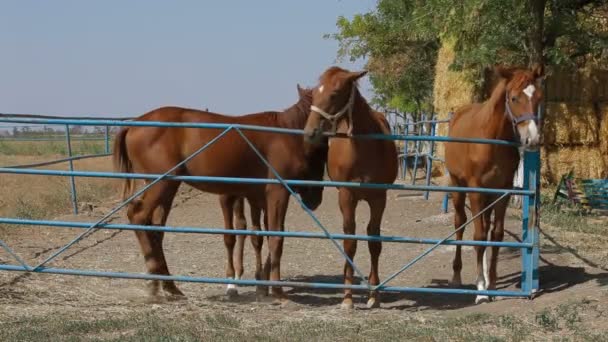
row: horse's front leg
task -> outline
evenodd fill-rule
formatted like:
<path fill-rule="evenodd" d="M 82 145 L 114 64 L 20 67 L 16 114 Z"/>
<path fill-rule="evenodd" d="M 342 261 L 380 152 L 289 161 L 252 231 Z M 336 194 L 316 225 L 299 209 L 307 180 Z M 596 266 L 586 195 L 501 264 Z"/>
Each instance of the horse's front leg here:
<path fill-rule="evenodd" d="M 486 277 L 487 271 L 486 246 L 475 246 L 477 266 L 477 278 L 476 280 L 477 290 L 487 290 L 487 286 L 488 286 Z M 474 240 L 479 241 L 487 241 L 488 230 L 486 226 L 484 215 L 482 215 L 474 219 L 475 232 L 474 233 Z M 469 195 L 471 206 L 472 215 L 476 215 L 484 209 L 485 205 L 487 205 L 486 196 L 478 193 L 471 193 Z M 489 297 L 485 295 L 477 295 L 475 302 L 477 304 L 483 303 L 489 301 Z M 491 212 L 491 208 L 487 210 Z"/>
<path fill-rule="evenodd" d="M 370 208 L 370 221 L 367 228 L 367 232 L 368 236 L 380 236 L 381 232 L 381 225 L 383 213 L 386 205 L 386 192 L 383 192 L 382 194 L 367 200 Z M 379 284 L 379 259 L 382 249 L 382 243 L 378 241 L 369 241 L 368 244 L 371 260 L 371 267 L 369 277 L 369 284 L 375 286 Z M 376 308 L 380 306 L 380 300 L 378 291 L 371 291 L 367 304 L 367 308 Z"/>
<path fill-rule="evenodd" d="M 345 234 L 354 235 L 356 230 L 355 213 L 357 204 L 357 200 L 351 190 L 347 188 L 339 188 L 339 205 L 343 218 L 343 230 Z M 353 261 L 356 253 L 357 245 L 357 240 L 350 240 L 344 239 L 343 244 L 344 250 L 347 256 Z M 344 284 L 348 286 L 353 284 L 354 276 L 354 272 L 353 268 L 349 262 L 345 260 L 344 267 Z M 344 291 L 344 298 L 341 307 L 344 309 L 353 309 L 352 289 L 346 288 Z"/>
<path fill-rule="evenodd" d="M 268 231 L 283 231 L 285 217 L 288 205 L 289 195 L 288 191 L 281 185 L 276 184 L 272 184 L 267 186 L 266 198 L 267 202 L 267 209 Z M 269 248 L 270 270 L 269 275 L 270 281 L 281 281 L 280 268 L 284 238 L 281 236 L 273 236 L 268 239 Z M 272 286 L 272 293 L 280 304 L 283 305 L 287 303 L 287 298 L 280 286 Z"/>

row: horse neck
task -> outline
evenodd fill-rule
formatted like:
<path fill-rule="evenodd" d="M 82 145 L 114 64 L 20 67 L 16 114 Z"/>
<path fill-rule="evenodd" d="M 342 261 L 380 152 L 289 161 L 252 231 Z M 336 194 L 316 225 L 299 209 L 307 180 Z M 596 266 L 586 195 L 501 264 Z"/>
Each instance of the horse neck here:
<path fill-rule="evenodd" d="M 277 122 L 277 126 L 284 128 L 298 129 L 302 129 L 305 127 L 310 111 L 310 106 L 313 101 L 308 101 L 300 99 L 297 103 L 288 108 L 284 111 L 278 114 L 276 118 Z"/>
<path fill-rule="evenodd" d="M 382 133 L 381 127 L 380 129 L 374 117 L 374 112 L 367 102 L 360 93 L 357 88 L 355 95 L 355 98 L 352 111 L 352 123 L 350 123 L 353 127 L 353 134 L 361 134 L 378 133 Z"/>
<path fill-rule="evenodd" d="M 512 140 L 514 137 L 512 125 L 505 112 L 506 108 L 505 98 L 507 89 L 507 84 L 506 80 L 501 80 L 494 89 L 491 95 L 490 99 L 488 99 L 480 112 L 481 117 L 479 121 L 481 123 L 486 136 L 492 139 L 497 139 Z"/>

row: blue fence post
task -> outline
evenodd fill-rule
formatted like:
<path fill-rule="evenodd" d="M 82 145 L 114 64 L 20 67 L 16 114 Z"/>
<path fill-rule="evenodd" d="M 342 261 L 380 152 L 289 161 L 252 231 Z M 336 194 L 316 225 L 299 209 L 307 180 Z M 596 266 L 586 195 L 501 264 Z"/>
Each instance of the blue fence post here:
<path fill-rule="evenodd" d="M 106 125 L 105 128 L 105 153 L 110 153 L 110 147 L 109 130 L 109 126 Z"/>
<path fill-rule="evenodd" d="M 73 206 L 73 211 L 75 215 L 78 214 L 78 207 L 76 190 L 75 183 L 75 176 L 70 176 L 71 197 Z M 73 156 L 72 153 L 71 141 L 70 132 L 70 127 L 69 123 L 66 127 L 66 140 L 68 157 L 70 158 Z M 70 172 L 74 171 L 73 162 L 71 159 L 68 161 L 69 167 Z"/>
<path fill-rule="evenodd" d="M 524 292 L 532 293 L 538 290 L 539 286 L 539 276 L 538 272 L 539 256 L 539 245 L 538 208 L 540 200 L 538 183 L 539 179 L 540 161 L 540 152 L 530 152 L 526 151 L 524 154 L 524 173 L 523 188 L 533 190 L 536 195 L 524 196 L 522 207 L 523 211 L 522 220 L 522 242 L 533 244 L 533 247 L 522 250 L 522 266 L 521 287 Z"/>

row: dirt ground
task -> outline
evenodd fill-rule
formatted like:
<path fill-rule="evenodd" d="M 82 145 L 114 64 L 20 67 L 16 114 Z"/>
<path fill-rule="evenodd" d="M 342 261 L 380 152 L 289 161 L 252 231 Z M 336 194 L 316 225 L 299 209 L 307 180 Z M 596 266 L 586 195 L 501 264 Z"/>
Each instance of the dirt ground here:
<path fill-rule="evenodd" d="M 231 301 L 224 296 L 225 286 L 213 284 L 182 283 L 178 284 L 187 297 L 185 301 L 150 304 L 145 301 L 145 281 L 131 280 L 0 272 L 0 321 L 9 321 L 21 317 L 44 316 L 53 312 L 73 313 L 79 315 L 102 316 L 148 309 L 152 307 L 194 313 L 225 311 L 258 317 L 280 315 L 286 311 L 297 317 L 309 317 L 328 312 L 338 313 L 341 296 L 340 290 L 287 289 L 291 304 L 285 310 L 264 301 L 257 303 L 254 287 L 239 287 L 240 297 Z M 519 313 L 523 311 L 536 311 L 568 301 L 591 300 L 603 305 L 608 303 L 607 290 L 608 272 L 592 261 L 569 248 L 564 248 L 545 229 L 543 237 L 543 247 L 540 275 L 542 291 L 534 300 L 501 298 L 489 304 L 474 305 L 474 297 L 466 295 L 383 294 L 381 309 L 365 310 L 366 293 L 362 293 L 355 298 L 357 310 L 354 315 L 407 315 L 411 313 L 440 313 L 447 316 L 471 313 Z M 61 255 L 51 266 L 58 267 L 130 272 L 144 272 L 144 263 L 133 232 L 100 230 Z M 382 229 L 382 234 L 418 237 L 442 238 L 452 231 L 452 214 L 440 214 L 441 194 L 435 194 L 426 202 L 419 193 L 390 192 Z M 176 234 L 166 234 L 165 248 L 171 272 L 176 275 L 223 277 L 225 258 L 223 241 L 220 235 Z M 282 278 L 296 281 L 341 282 L 343 260 L 330 241 L 307 239 L 286 239 L 282 267 Z M 3 233 L 3 240 L 31 264 L 42 260 L 76 236 L 82 230 L 36 227 L 9 226 Z M 217 197 L 182 186 L 167 225 L 178 226 L 222 227 Z M 441 246 L 390 283 L 395 286 L 446 287 L 452 273 L 451 268 L 454 246 Z M 380 261 L 381 278 L 389 275 L 430 246 L 425 245 L 385 243 Z M 518 287 L 521 262 L 519 251 L 503 248 L 500 255 L 499 270 L 499 288 L 513 290 Z M 337 204 L 337 190 L 325 189 L 323 204 L 315 213 L 332 232 L 341 232 L 341 218 Z M 311 218 L 292 200 L 286 221 L 287 230 L 319 232 Z M 474 288 L 475 272 L 473 249 L 465 247 L 463 253 L 463 282 L 467 288 Z M 59 220 L 95 221 L 117 203 L 117 199 L 102 206 L 92 205 L 92 210 L 78 216 L 61 216 Z M 355 262 L 366 275 L 369 270 L 369 254 L 364 243 L 360 242 Z M 508 216 L 506 240 L 513 241 L 520 237 L 520 223 L 513 214 Z M 253 278 L 253 253 L 248 239 L 245 254 L 245 278 Z M 364 232 L 368 217 L 367 204 L 360 203 L 357 220 L 359 233 Z M 0 254 L 0 263 L 14 263 L 3 250 Z M 126 222 L 122 211 L 110 222 Z M 465 238 L 471 238 L 471 229 L 467 229 Z"/>

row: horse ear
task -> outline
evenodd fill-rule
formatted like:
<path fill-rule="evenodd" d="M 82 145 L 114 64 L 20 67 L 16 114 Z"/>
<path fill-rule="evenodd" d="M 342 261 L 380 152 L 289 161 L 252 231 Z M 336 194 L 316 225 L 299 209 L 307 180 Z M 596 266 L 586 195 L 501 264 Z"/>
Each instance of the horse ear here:
<path fill-rule="evenodd" d="M 502 66 L 495 66 L 494 69 L 495 73 L 500 77 L 505 79 L 509 79 L 512 77 L 513 73 L 513 69 L 504 67 Z"/>
<path fill-rule="evenodd" d="M 364 71 L 350 72 L 348 74 L 347 79 L 351 81 L 356 81 L 367 74 L 369 72 L 366 70 L 362 70 Z"/>
<path fill-rule="evenodd" d="M 299 97 L 301 98 L 305 96 L 305 91 L 298 83 L 297 85 L 297 89 Z"/>
<path fill-rule="evenodd" d="M 534 63 L 531 70 L 532 70 L 533 74 L 536 79 L 540 78 L 544 76 L 544 65 L 539 63 Z"/>

